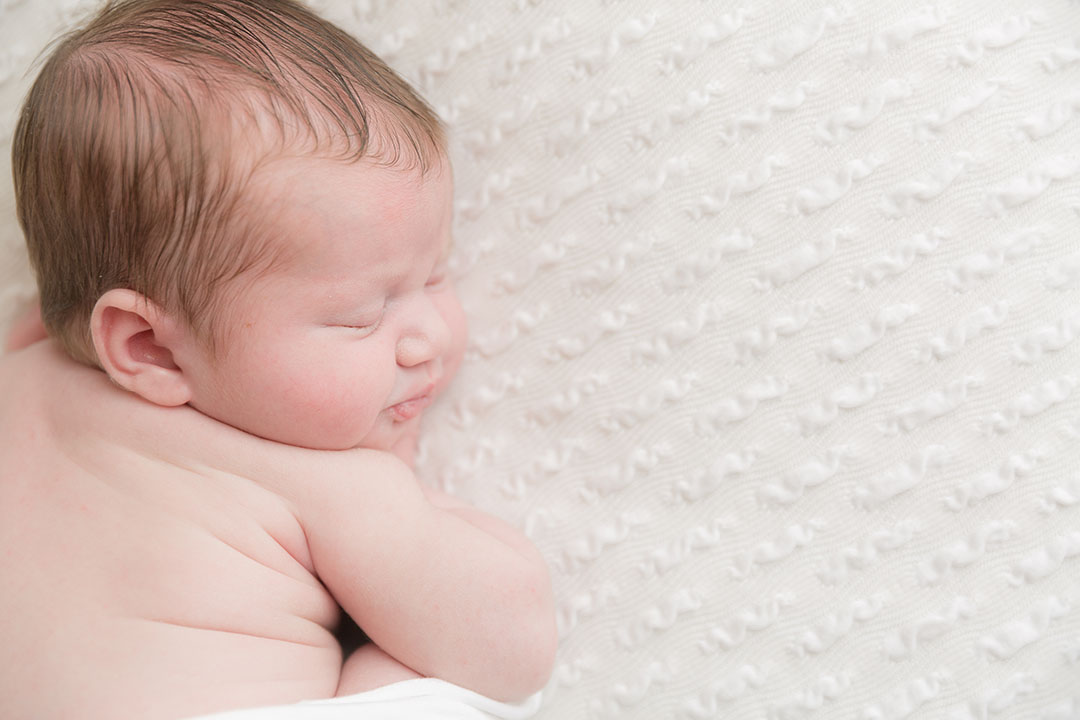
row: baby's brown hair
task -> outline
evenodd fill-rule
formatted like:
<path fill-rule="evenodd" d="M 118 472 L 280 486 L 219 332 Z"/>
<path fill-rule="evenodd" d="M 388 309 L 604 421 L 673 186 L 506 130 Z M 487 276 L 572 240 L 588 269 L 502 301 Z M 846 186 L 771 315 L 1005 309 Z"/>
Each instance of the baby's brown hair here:
<path fill-rule="evenodd" d="M 130 288 L 186 320 L 213 352 L 217 335 L 213 321 L 221 288 L 247 271 L 274 263 L 273 228 L 262 218 L 243 212 L 252 199 L 248 182 L 262 162 L 287 153 L 315 154 L 348 160 L 364 159 L 424 172 L 440 163 L 446 140 L 437 116 L 403 79 L 352 37 L 293 0 L 112 0 L 84 26 L 61 38 L 45 62 L 24 103 L 13 140 L 13 167 L 18 215 L 37 280 L 45 326 L 77 361 L 98 364 L 90 335 L 90 317 L 97 299 L 110 288 Z"/>

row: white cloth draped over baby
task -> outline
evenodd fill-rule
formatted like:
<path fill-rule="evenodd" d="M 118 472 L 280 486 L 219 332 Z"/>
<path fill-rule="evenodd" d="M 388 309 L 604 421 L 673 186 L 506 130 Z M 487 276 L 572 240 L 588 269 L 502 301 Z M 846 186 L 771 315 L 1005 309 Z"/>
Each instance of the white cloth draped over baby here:
<path fill-rule="evenodd" d="M 421 678 L 397 683 L 354 695 L 274 707 L 247 709 L 202 716 L 190 720 L 525 720 L 534 716 L 541 704 L 541 693 L 515 704 L 497 702 L 461 687 L 433 678 Z"/>
<path fill-rule="evenodd" d="M 548 720 L 759 718 L 971 718 L 1063 720 L 1080 717 L 1080 40 L 1080 4 L 1074 0 L 673 0 L 313 0 L 313 6 L 360 38 L 419 88 L 447 123 L 457 186 L 453 269 L 471 326 L 470 352 L 454 385 L 428 412 L 417 464 L 419 476 L 525 529 L 552 565 L 560 633 L 559 659 L 536 717 Z M 0 141 L 7 147 L 33 55 L 87 3 L 82 0 L 0 1 Z M 430 682 L 337 701 L 223 716 L 231 719 L 425 717 L 406 707 L 492 712 Z M 0 317 L 33 292 L 7 185 L 0 200 Z M 428 696 L 401 696 L 417 687 L 440 689 Z"/>

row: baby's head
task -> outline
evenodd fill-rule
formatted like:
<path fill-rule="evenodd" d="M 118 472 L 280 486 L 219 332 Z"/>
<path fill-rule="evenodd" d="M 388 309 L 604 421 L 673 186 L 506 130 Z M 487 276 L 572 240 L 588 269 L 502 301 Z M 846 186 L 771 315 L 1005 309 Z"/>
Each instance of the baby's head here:
<path fill-rule="evenodd" d="M 291 0 L 122 0 L 110 3 L 84 27 L 62 39 L 44 65 L 21 112 L 12 155 L 18 211 L 38 281 L 44 324 L 74 359 L 103 368 L 116 383 L 160 405 L 186 404 L 245 431 L 282 442 L 315 448 L 390 447 L 414 431 L 421 409 L 446 385 L 461 359 L 465 332 L 464 318 L 444 268 L 450 240 L 452 183 L 442 128 L 435 114 L 398 75 L 348 35 Z"/>

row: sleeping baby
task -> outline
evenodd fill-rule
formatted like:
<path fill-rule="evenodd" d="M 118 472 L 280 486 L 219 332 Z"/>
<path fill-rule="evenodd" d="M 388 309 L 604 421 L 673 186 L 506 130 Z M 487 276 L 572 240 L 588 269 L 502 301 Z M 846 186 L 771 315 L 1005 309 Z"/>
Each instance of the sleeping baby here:
<path fill-rule="evenodd" d="M 410 469 L 421 416 L 452 379 L 463 355 L 467 326 L 446 266 L 451 244 L 452 180 L 443 131 L 434 113 L 401 78 L 353 38 L 290 0 L 119 0 L 53 47 L 21 110 L 12 150 L 17 209 L 38 283 L 44 341 L 22 326 L 14 351 L 0 358 L 0 718 L 170 718 L 342 696 L 429 677 L 510 707 L 537 693 L 551 674 L 556 643 L 552 590 L 543 557 L 517 529 L 419 483 Z M 335 633 L 345 611 L 372 640 L 344 660 Z"/>

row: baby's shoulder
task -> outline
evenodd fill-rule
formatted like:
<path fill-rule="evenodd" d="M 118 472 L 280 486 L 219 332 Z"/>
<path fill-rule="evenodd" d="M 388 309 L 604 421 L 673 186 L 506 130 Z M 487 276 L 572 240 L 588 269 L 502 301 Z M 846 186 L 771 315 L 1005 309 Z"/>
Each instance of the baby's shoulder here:
<path fill-rule="evenodd" d="M 1 449 L 15 444 L 28 467 L 34 458 L 67 456 L 70 466 L 99 468 L 111 482 L 138 482 L 145 493 L 163 492 L 179 484 L 235 498 L 239 494 L 245 505 L 282 504 L 300 519 L 302 505 L 335 499 L 363 487 L 370 478 L 400 477 L 412 473 L 399 459 L 387 453 L 364 449 L 329 451 L 307 449 L 260 438 L 210 418 L 190 407 L 159 407 L 113 384 L 103 371 L 73 362 L 53 341 L 44 341 L 0 359 L 0 440 L 0 457 L 13 457 Z"/>
<path fill-rule="evenodd" d="M 94 507 L 99 521 L 131 529 L 135 518 L 146 533 L 162 535 L 168 527 L 198 526 L 208 528 L 215 536 L 246 547 L 254 541 L 246 535 L 271 537 L 310 570 L 300 517 L 294 503 L 298 479 L 289 475 L 300 470 L 317 473 L 326 463 L 316 454 L 306 456 L 301 450 L 257 438 L 208 418 L 190 407 L 159 407 L 113 384 L 103 371 L 74 362 L 49 340 L 0 358 L 0 501 L 24 498 L 52 525 L 73 506 Z M 16 505 L 0 502 L 0 519 Z"/>
<path fill-rule="evenodd" d="M 18 445 L 30 437 L 46 440 L 51 433 L 50 408 L 66 405 L 77 411 L 80 398 L 69 396 L 71 367 L 77 365 L 60 354 L 59 347 L 50 341 L 42 341 L 16 352 L 0 356 L 0 443 L 6 446 Z"/>

